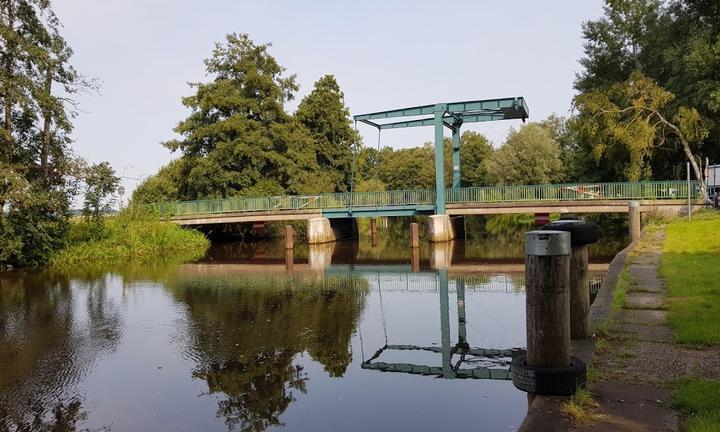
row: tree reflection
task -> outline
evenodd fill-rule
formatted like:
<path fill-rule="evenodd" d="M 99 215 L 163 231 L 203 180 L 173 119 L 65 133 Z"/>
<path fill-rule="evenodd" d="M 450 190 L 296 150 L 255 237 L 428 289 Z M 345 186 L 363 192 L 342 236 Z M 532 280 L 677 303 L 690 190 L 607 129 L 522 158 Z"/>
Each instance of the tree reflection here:
<path fill-rule="evenodd" d="M 0 431 L 75 431 L 87 415 L 81 408 L 81 402 L 77 396 L 77 384 L 102 352 L 115 347 L 119 337 L 120 315 L 108 298 L 104 279 L 86 284 L 73 281 L 66 277 L 44 273 L 14 272 L 0 276 L 0 347 L 0 409 Z M 85 308 L 77 308 L 78 299 L 85 295 Z"/>
<path fill-rule="evenodd" d="M 197 363 L 193 376 L 207 382 L 209 394 L 223 394 L 223 399 L 218 402 L 217 416 L 224 418 L 230 428 L 245 431 L 261 431 L 273 426 L 282 425 L 280 417 L 299 394 L 307 393 L 308 379 L 298 356 L 305 352 L 322 365 L 330 377 L 342 377 L 351 362 L 350 341 L 363 307 L 367 283 L 364 279 L 348 278 L 327 279 L 323 281 L 302 280 L 295 277 L 263 276 L 265 277 L 189 278 L 177 279 L 167 284 L 175 298 L 186 305 L 190 319 L 189 354 Z"/>

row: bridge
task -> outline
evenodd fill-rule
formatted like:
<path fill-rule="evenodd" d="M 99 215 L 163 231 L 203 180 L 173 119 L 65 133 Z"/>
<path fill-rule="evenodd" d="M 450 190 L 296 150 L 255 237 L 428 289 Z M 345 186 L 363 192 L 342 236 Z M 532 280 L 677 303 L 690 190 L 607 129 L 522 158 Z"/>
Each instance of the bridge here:
<path fill-rule="evenodd" d="M 451 188 L 445 189 L 445 215 L 452 216 L 513 214 L 526 213 L 628 213 L 629 202 L 638 201 L 641 212 L 657 211 L 676 214 L 687 207 L 688 198 L 694 202 L 701 198 L 699 181 L 668 180 L 660 181 L 510 186 Z M 371 192 L 352 192 L 289 196 L 245 197 L 160 203 L 152 205 L 165 217 L 180 225 L 206 225 L 236 223 L 302 220 L 327 220 L 328 224 L 354 218 L 429 215 L 437 215 L 436 191 L 427 189 Z"/>

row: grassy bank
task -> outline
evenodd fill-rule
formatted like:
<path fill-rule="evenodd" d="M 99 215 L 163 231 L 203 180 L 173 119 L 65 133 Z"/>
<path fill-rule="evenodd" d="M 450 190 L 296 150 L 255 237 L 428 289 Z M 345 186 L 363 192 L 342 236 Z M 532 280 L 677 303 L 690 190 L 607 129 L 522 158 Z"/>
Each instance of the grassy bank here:
<path fill-rule="evenodd" d="M 185 262 L 194 260 L 203 256 L 209 247 L 209 241 L 199 232 L 182 228 L 174 224 L 162 221 L 155 213 L 146 209 L 129 208 L 114 216 L 106 217 L 101 224 L 83 220 L 73 221 L 67 246 L 52 257 L 50 263 L 52 268 L 67 269 L 88 265 L 99 266 L 110 266 L 132 264 L 145 264 L 163 262 Z"/>
<path fill-rule="evenodd" d="M 696 345 L 713 345 L 720 344 L 720 272 L 718 266 L 720 262 L 720 214 L 714 212 L 702 214 L 691 222 L 678 220 L 668 224 L 666 230 L 667 236 L 664 247 L 661 268 L 662 274 L 667 284 L 670 303 L 668 319 L 675 331 L 678 343 Z"/>
<path fill-rule="evenodd" d="M 716 212 L 698 214 L 692 222 L 677 220 L 668 224 L 666 228 L 667 235 L 663 252 L 661 271 L 668 287 L 669 306 L 668 321 L 675 331 L 678 343 L 696 346 L 710 346 L 720 344 L 720 273 L 717 268 L 720 261 L 720 214 Z M 720 430 L 720 381 L 691 378 L 682 381 L 677 385 L 674 403 L 687 417 L 686 429 L 693 432 L 715 431 Z"/>

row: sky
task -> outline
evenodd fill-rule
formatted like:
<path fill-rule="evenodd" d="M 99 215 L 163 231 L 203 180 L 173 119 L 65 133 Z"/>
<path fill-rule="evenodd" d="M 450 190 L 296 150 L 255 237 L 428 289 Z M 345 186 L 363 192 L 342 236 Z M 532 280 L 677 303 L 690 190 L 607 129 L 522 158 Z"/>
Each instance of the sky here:
<path fill-rule="evenodd" d="M 293 112 L 300 100 L 312 90 L 313 83 L 325 74 L 334 74 L 344 92 L 346 103 L 352 114 L 444 102 L 524 96 L 529 107 L 531 121 L 539 121 L 554 113 L 568 115 L 574 93 L 573 83 L 583 51 L 582 23 L 602 16 L 602 0 L 521 0 L 511 1 L 459 0 L 444 2 L 417 0 L 379 1 L 283 0 L 54 0 L 54 9 L 64 25 L 63 34 L 75 52 L 72 62 L 80 72 L 101 81 L 101 91 L 79 96 L 81 114 L 75 121 L 75 152 L 92 162 L 110 161 L 129 194 L 142 179 L 155 173 L 163 165 L 177 156 L 161 146 L 161 142 L 176 137 L 172 129 L 190 113 L 179 100 L 192 92 L 187 83 L 207 80 L 202 59 L 208 58 L 214 45 L 229 33 L 247 33 L 257 44 L 272 43 L 271 53 L 289 74 L 296 74 L 301 89 L 286 108 Z M 397 148 L 418 146 L 433 139 L 433 128 L 417 128 L 383 132 L 381 145 Z M 519 127 L 519 121 L 504 121 L 463 126 L 486 134 L 498 147 L 512 127 Z M 377 131 L 364 125 L 359 129 L 369 147 L 377 145 Z"/>

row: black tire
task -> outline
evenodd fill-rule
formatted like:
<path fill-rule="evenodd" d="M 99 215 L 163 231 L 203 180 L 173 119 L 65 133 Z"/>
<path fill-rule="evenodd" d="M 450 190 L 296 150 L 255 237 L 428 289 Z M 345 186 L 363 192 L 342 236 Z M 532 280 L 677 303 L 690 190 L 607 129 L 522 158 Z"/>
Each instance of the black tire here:
<path fill-rule="evenodd" d="M 527 355 L 521 355 L 513 358 L 510 368 L 513 383 L 515 387 L 526 392 L 543 395 L 562 396 L 566 396 L 574 394 L 580 388 L 584 388 L 587 381 L 587 369 L 585 363 L 579 358 L 572 356 L 570 366 L 566 368 L 539 368 L 527 366 Z"/>
<path fill-rule="evenodd" d="M 570 232 L 571 234 L 571 244 L 575 246 L 585 245 L 598 242 L 599 237 L 598 226 L 596 224 L 588 222 L 575 220 L 558 220 L 545 225 L 540 229 L 545 230 L 554 230 Z"/>

